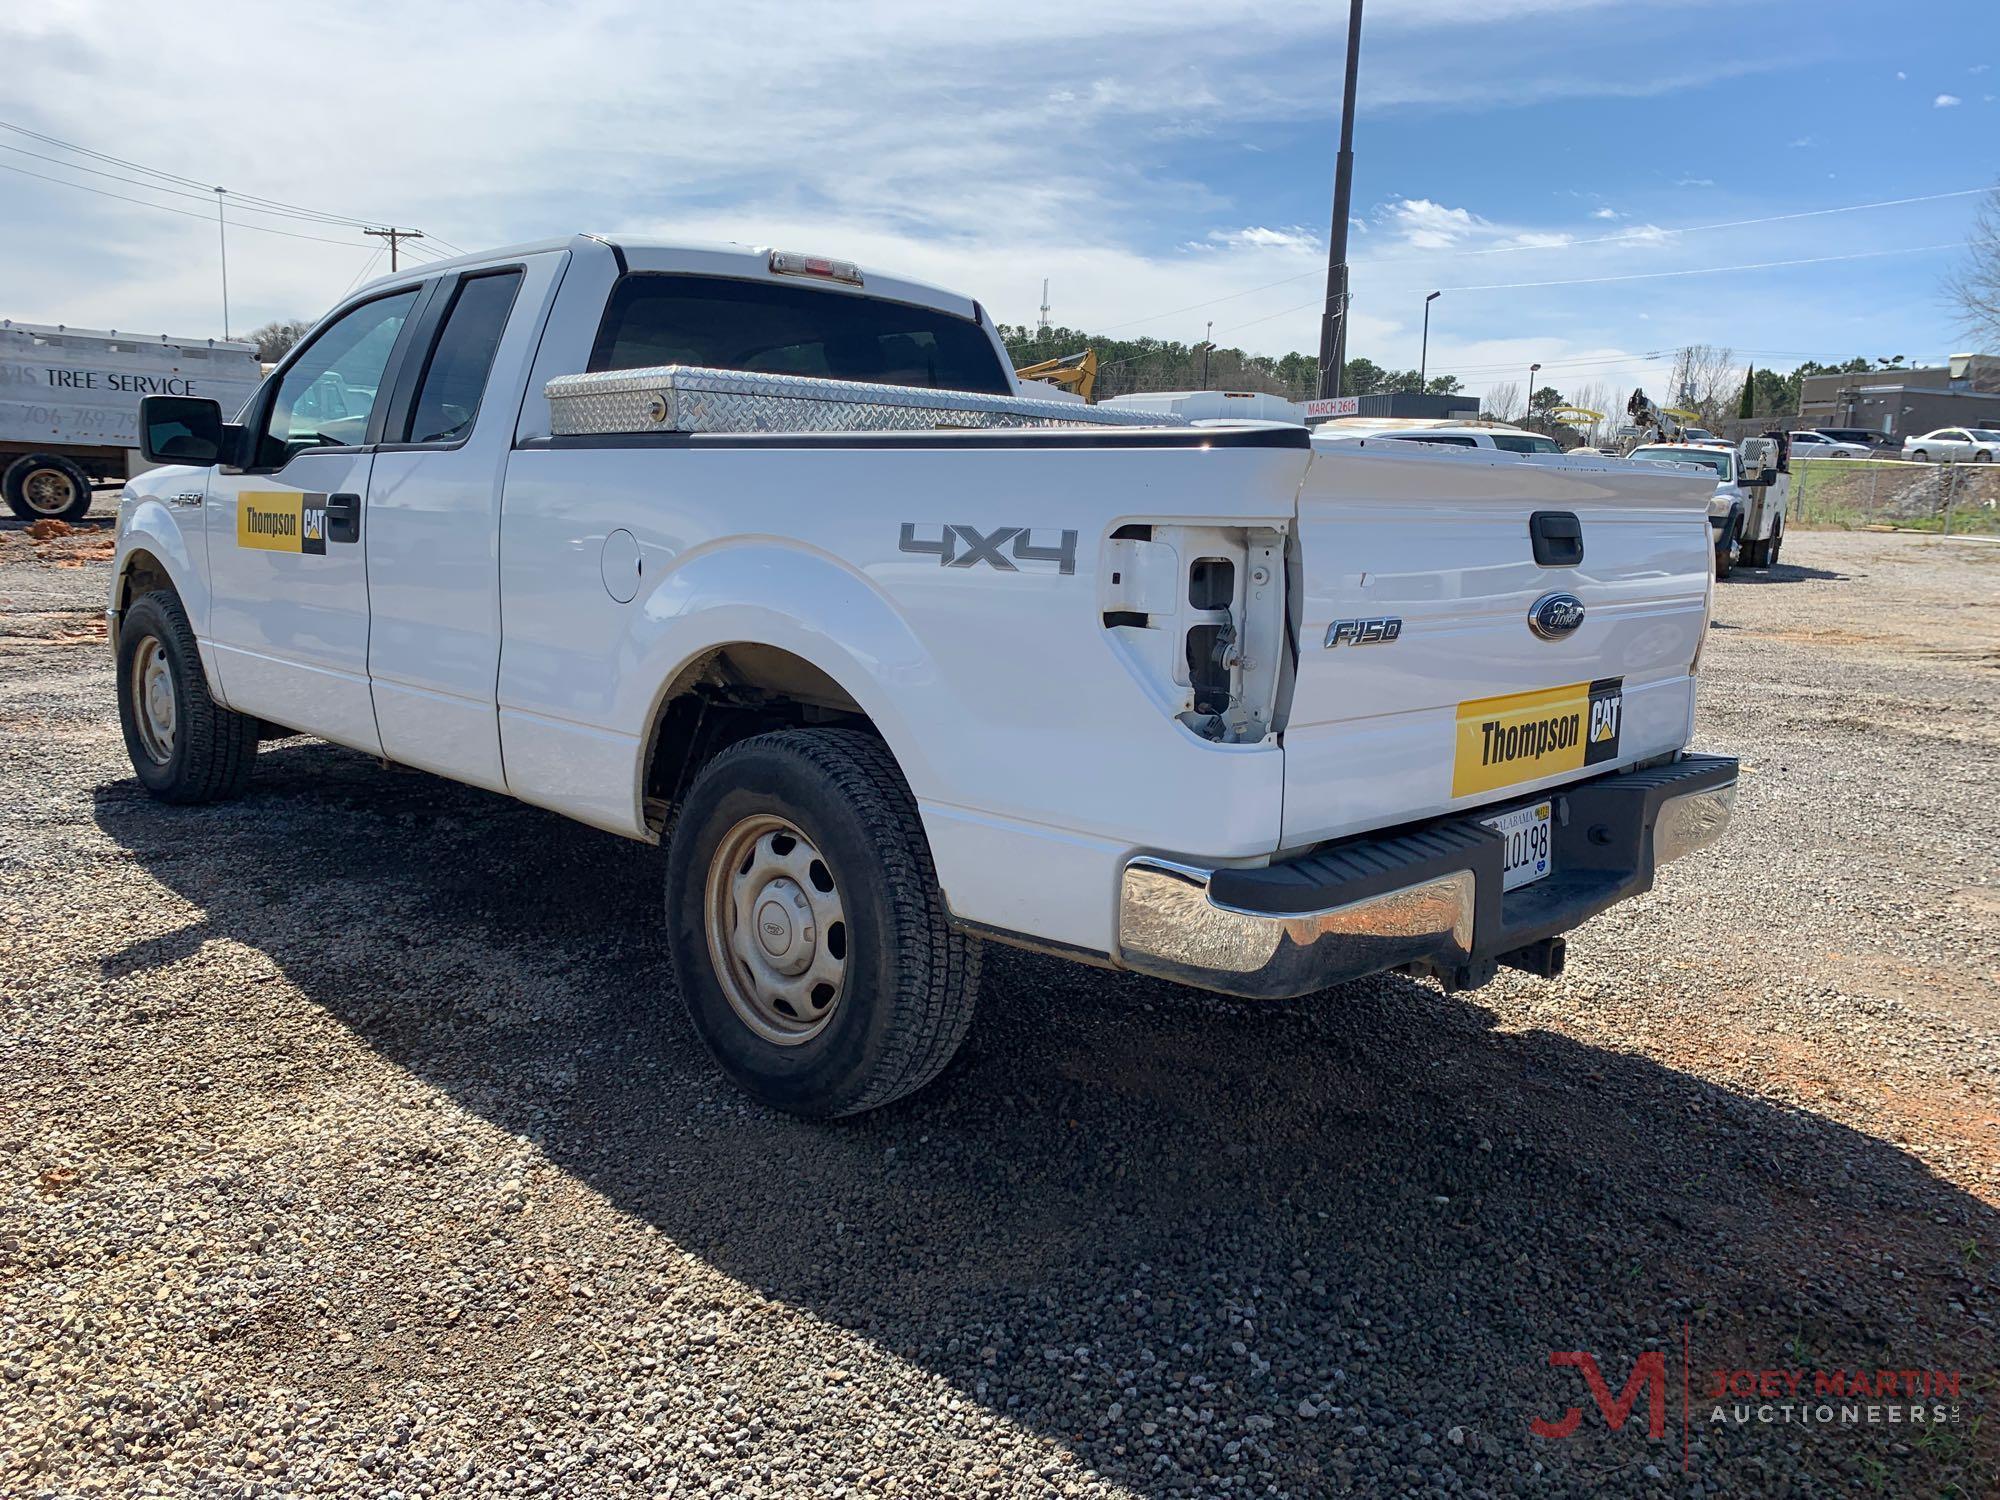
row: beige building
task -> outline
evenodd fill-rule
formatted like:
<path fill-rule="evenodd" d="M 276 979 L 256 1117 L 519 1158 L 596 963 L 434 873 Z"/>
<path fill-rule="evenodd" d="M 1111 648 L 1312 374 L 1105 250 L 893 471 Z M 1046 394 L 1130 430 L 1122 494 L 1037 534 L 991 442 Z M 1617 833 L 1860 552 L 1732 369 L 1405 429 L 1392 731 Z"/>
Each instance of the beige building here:
<path fill-rule="evenodd" d="M 1962 354 L 1952 356 L 1946 366 L 1807 376 L 1802 380 L 1800 426 L 1865 428 L 1893 442 L 1949 425 L 1992 428 L 2000 425 L 2000 356 Z"/>

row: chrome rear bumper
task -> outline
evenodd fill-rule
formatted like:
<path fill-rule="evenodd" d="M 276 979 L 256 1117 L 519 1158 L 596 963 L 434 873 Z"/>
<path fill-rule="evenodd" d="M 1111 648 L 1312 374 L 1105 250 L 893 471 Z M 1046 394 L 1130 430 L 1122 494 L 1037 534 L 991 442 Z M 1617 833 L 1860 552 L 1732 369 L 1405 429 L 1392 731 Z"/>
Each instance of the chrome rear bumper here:
<path fill-rule="evenodd" d="M 1613 774 L 1539 795 L 1555 804 L 1553 875 L 1508 894 L 1502 890 L 1499 837 L 1470 817 L 1448 818 L 1401 834 L 1344 841 L 1262 870 L 1207 868 L 1152 856 L 1135 857 L 1124 867 L 1119 902 L 1119 963 L 1130 969 L 1206 989 L 1255 999 L 1302 995 L 1341 981 L 1397 968 L 1432 974 L 1461 989 L 1486 982 L 1500 960 L 1568 930 L 1610 905 L 1650 888 L 1658 866 L 1714 843 L 1728 826 L 1736 789 L 1736 761 L 1719 757 L 1690 757 L 1666 766 Z"/>

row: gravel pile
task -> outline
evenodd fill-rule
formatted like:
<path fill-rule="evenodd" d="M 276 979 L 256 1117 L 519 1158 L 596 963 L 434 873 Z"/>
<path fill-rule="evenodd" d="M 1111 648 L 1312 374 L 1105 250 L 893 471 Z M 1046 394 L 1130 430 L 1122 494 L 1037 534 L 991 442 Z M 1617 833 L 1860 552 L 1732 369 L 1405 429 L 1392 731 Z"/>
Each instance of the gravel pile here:
<path fill-rule="evenodd" d="M 1512 975 L 1469 997 L 1390 977 L 1284 1005 L 1253 1006 L 993 948 L 973 1041 L 941 1084 L 889 1112 L 828 1129 L 750 1108 L 710 1070 L 663 977 L 658 854 L 501 799 L 302 740 L 267 746 L 245 802 L 183 812 L 146 800 L 124 762 L 95 612 L 106 567 L 0 532 L 0 1007 L 0 1493 L 11 1495 L 1739 1495 L 1994 1493 L 1992 1389 L 2000 1145 L 2000 547 L 1824 533 L 1788 537 L 1784 567 L 1724 583 L 1707 649 L 1700 743 L 1746 761 L 1737 832 L 1575 937 L 1561 982 Z M 1712 1424 L 1696 1399 L 1683 1471 L 1683 1331 L 1695 1390 L 1714 1367 L 1964 1370 L 1966 1422 L 1941 1428 Z M 1666 1355 L 1668 1431 L 1648 1438 L 1646 1399 L 1616 1434 L 1554 1351 L 1593 1350 L 1615 1395 L 1643 1352 Z M 1585 1418 L 1569 1439 L 1529 1434 L 1575 1405 Z"/>

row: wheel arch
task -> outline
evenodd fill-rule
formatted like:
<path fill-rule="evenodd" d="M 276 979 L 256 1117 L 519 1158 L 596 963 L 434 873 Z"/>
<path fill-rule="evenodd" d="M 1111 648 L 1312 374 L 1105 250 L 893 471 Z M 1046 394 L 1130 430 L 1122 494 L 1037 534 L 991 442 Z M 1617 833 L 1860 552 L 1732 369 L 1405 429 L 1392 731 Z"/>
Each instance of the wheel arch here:
<path fill-rule="evenodd" d="M 787 647 L 751 638 L 707 645 L 679 665 L 659 691 L 649 714 L 640 765 L 640 798 L 648 831 L 659 834 L 699 769 L 729 746 L 772 730 L 816 726 L 858 729 L 881 741 L 901 768 L 904 764 L 884 726 L 849 683 L 860 680 L 853 671 L 840 671 Z"/>
<path fill-rule="evenodd" d="M 118 543 L 107 604 L 107 616 L 114 651 L 122 615 L 138 597 L 156 588 L 169 588 L 177 595 L 194 631 L 209 691 L 219 703 L 225 703 L 206 634 L 210 598 L 204 575 L 172 511 L 155 499 L 142 499 L 125 518 Z"/>

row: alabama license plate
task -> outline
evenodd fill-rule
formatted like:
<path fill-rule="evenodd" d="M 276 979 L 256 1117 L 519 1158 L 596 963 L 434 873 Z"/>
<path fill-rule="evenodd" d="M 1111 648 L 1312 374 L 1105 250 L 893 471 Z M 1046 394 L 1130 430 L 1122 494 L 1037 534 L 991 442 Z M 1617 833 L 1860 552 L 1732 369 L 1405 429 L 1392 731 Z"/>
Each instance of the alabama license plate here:
<path fill-rule="evenodd" d="M 1551 848 L 1551 804 L 1545 801 L 1480 821 L 1500 836 L 1503 846 L 1503 891 L 1509 891 L 1547 876 L 1552 869 Z"/>

